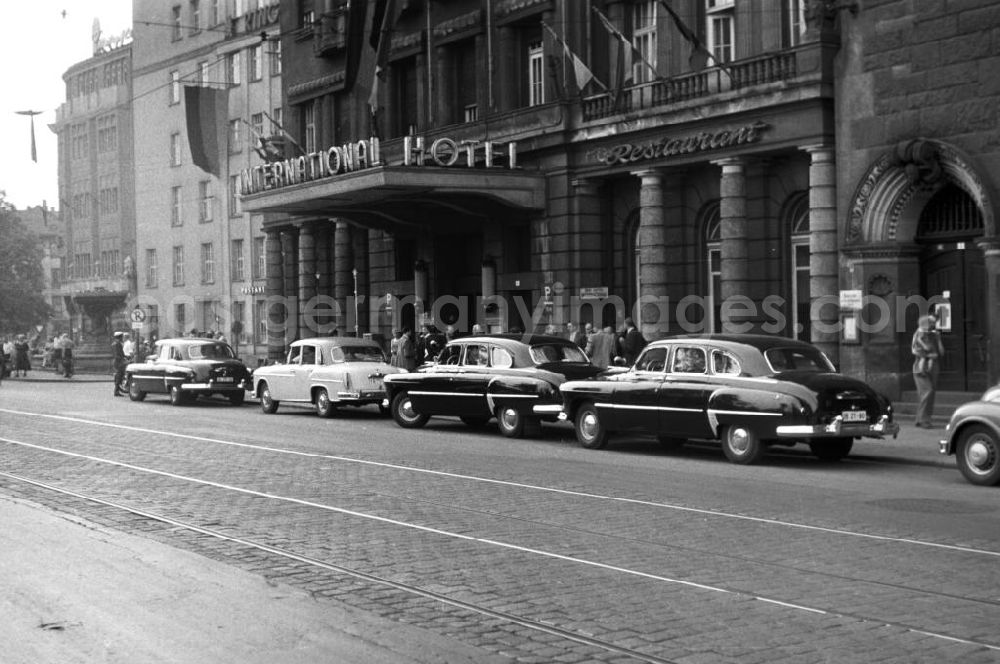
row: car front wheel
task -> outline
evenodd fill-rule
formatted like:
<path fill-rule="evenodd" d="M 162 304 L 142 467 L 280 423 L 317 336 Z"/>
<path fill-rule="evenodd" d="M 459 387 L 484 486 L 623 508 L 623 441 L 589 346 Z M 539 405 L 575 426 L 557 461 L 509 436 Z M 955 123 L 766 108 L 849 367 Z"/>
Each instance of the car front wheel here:
<path fill-rule="evenodd" d="M 180 406 L 185 404 L 188 400 L 180 385 L 175 384 L 169 387 L 169 396 L 171 404 L 175 406 Z"/>
<path fill-rule="evenodd" d="M 722 439 L 723 450 L 727 459 L 733 463 L 744 465 L 752 464 L 758 461 L 763 455 L 766 449 L 759 437 L 753 430 L 743 425 L 730 425 L 724 428 Z"/>
<path fill-rule="evenodd" d="M 838 461 L 848 456 L 853 446 L 854 440 L 849 437 L 843 437 L 834 439 L 822 440 L 817 440 L 809 442 L 809 446 L 812 453 L 821 460 L 828 461 Z"/>
<path fill-rule="evenodd" d="M 599 449 L 605 447 L 607 443 L 608 435 L 595 405 L 589 403 L 584 405 L 578 410 L 575 420 L 575 430 L 578 441 L 583 447 L 590 449 Z"/>
<path fill-rule="evenodd" d="M 401 392 L 394 397 L 391 407 L 392 416 L 398 425 L 404 428 L 418 428 L 424 426 L 429 419 L 428 415 L 418 413 L 414 410 L 410 396 L 407 392 Z"/>
<path fill-rule="evenodd" d="M 268 385 L 264 382 L 259 390 L 260 403 L 262 412 L 266 414 L 272 414 L 276 412 L 280 403 L 271 397 Z"/>
<path fill-rule="evenodd" d="M 128 377 L 128 393 L 130 400 L 138 402 L 144 400 L 146 396 L 146 392 L 139 389 L 138 385 L 135 381 L 133 377 Z"/>
<path fill-rule="evenodd" d="M 1000 484 L 1000 442 L 994 432 L 986 426 L 976 425 L 963 430 L 956 446 L 956 458 L 958 467 L 966 479 L 973 484 L 985 486 L 990 486 Z"/>
<path fill-rule="evenodd" d="M 316 400 L 316 407 L 317 415 L 323 418 L 331 418 L 335 413 L 335 407 L 329 397 L 329 395 L 326 389 L 321 389 L 317 391 Z"/>

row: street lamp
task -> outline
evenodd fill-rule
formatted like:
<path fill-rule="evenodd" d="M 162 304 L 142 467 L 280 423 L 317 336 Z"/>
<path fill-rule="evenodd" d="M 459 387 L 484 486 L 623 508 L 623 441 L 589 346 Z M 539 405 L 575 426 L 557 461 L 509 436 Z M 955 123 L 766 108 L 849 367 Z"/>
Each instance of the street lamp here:
<path fill-rule="evenodd" d="M 354 268 L 352 269 L 354 293 L 355 333 L 356 338 L 360 338 L 358 308 L 358 270 Z"/>

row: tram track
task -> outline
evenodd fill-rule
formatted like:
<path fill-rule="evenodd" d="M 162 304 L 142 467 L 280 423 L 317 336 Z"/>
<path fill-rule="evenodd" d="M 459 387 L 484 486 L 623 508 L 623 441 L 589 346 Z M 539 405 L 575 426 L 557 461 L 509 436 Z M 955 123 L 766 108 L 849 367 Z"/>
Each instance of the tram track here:
<path fill-rule="evenodd" d="M 0 472 L 0 476 L 16 481 L 28 483 L 45 490 L 100 504 L 208 536 L 250 547 L 305 564 L 352 576 L 456 607 L 578 643 L 649 662 L 669 662 L 673 660 L 653 656 L 593 637 L 536 621 L 526 617 L 499 611 L 423 589 L 418 586 L 380 577 L 366 572 L 277 547 L 249 538 L 236 537 L 212 528 L 61 487 L 16 473 Z M 364 518 L 373 518 L 393 526 L 412 527 L 425 531 L 554 558 L 567 562 L 594 566 L 617 573 L 640 575 L 651 580 L 680 584 L 692 588 L 739 595 L 797 611 L 835 617 L 846 620 L 872 622 L 920 635 L 1000 652 L 1000 645 L 925 629 L 913 624 L 885 621 L 871 616 L 826 610 L 713 586 L 644 573 L 619 566 L 541 551 L 484 538 L 446 532 L 440 529 L 422 527 L 400 521 L 302 500 L 180 475 L 110 459 L 106 459 L 0 437 L 7 444 L 114 465 L 136 472 L 153 474 L 211 486 L 220 490 L 240 492 L 272 500 L 284 501 L 298 505 L 331 510 Z M 952 599 L 975 602 L 974 598 L 951 595 Z M 905 588 L 910 591 L 934 595 L 924 590 Z M 864 581 L 856 578 L 835 577 L 853 581 Z M 998 602 L 987 601 L 983 604 L 996 606 Z M 488 512 L 492 516 L 510 517 Z"/>

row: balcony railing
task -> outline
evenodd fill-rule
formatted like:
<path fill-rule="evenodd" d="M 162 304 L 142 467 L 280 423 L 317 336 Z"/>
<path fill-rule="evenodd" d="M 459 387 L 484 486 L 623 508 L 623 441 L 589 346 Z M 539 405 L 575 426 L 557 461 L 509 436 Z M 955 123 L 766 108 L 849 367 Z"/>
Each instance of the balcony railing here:
<path fill-rule="evenodd" d="M 619 94 L 609 92 L 586 98 L 582 102 L 583 120 L 588 121 L 599 120 L 613 115 L 664 106 L 732 91 L 793 79 L 798 75 L 796 51 L 786 51 L 730 63 L 725 66 L 666 79 L 662 79 L 625 89 Z"/>

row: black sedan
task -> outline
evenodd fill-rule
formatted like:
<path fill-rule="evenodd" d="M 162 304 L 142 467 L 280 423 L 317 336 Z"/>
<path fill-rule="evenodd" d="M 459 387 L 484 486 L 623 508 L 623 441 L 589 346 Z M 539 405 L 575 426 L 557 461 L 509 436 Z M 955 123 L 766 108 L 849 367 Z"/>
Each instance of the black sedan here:
<path fill-rule="evenodd" d="M 143 401 L 148 393 L 167 393 L 172 404 L 179 405 L 193 401 L 196 395 L 222 394 L 234 405 L 242 404 L 250 385 L 250 372 L 228 344 L 213 339 L 185 338 L 157 340 L 152 353 L 142 362 L 130 363 L 126 368 L 126 378 L 129 396 L 132 401 Z"/>
<path fill-rule="evenodd" d="M 457 416 L 469 426 L 482 427 L 495 416 L 502 434 L 511 438 L 538 432 L 542 420 L 556 421 L 563 407 L 558 388 L 567 380 L 591 377 L 602 371 L 589 363 L 587 356 L 579 347 L 566 339 L 537 335 L 484 335 L 460 338 L 447 344 L 433 363 L 415 372 L 387 375 L 384 382 L 393 418 L 402 427 L 411 428 L 423 426 L 431 416 Z"/>
<path fill-rule="evenodd" d="M 958 467 L 965 478 L 974 485 L 992 486 L 1000 484 L 1000 387 L 995 387 L 986 391 L 979 400 L 962 404 L 952 415 L 947 428 L 948 438 L 940 441 L 940 453 L 948 455 L 955 454 Z"/>
<path fill-rule="evenodd" d="M 814 454 L 824 460 L 837 460 L 849 455 L 855 438 L 895 436 L 900 428 L 893 421 L 891 402 L 859 380 L 838 374 L 829 359 L 813 345 L 779 336 L 735 335 L 687 335 L 654 342 L 647 346 L 628 372 L 588 381 L 571 381 L 561 386 L 565 418 L 574 423 L 578 441 L 586 448 L 604 448 L 610 432 L 627 431 L 657 435 L 664 445 L 678 447 L 688 439 L 720 440 L 726 457 L 734 463 L 749 464 L 759 460 L 769 446 L 807 443 Z"/>

